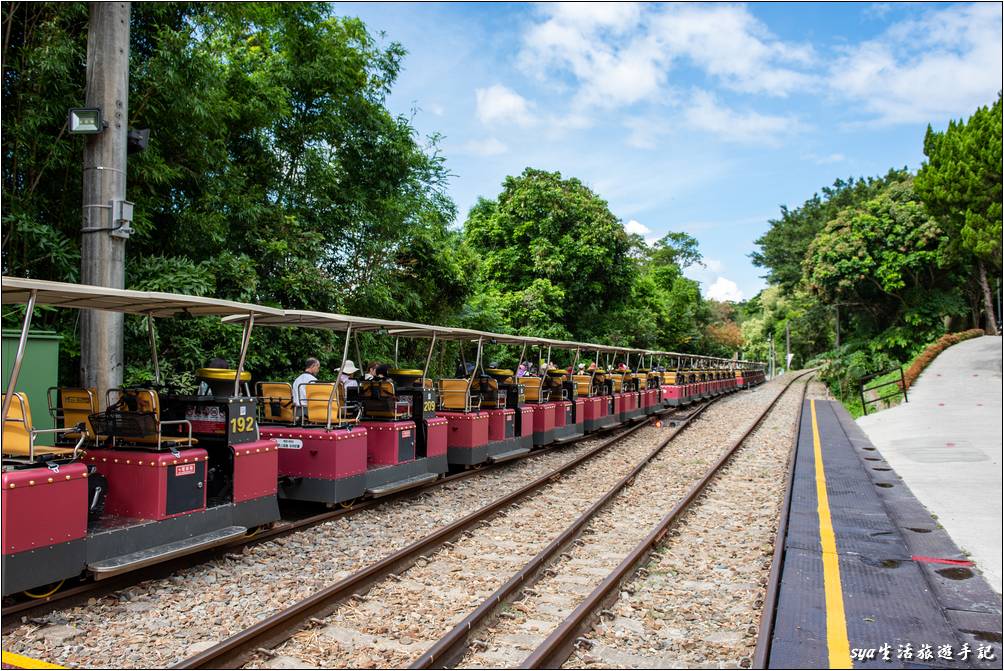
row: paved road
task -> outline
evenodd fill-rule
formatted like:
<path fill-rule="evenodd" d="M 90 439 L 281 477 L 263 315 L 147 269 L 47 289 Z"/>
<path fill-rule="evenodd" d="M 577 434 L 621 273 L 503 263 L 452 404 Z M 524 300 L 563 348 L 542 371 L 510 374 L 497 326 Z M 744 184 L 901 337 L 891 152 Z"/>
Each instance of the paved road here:
<path fill-rule="evenodd" d="M 938 519 L 959 546 L 970 554 L 995 591 L 1002 591 L 1002 338 L 986 336 L 963 342 L 944 351 L 923 373 L 908 393 L 910 402 L 859 419 L 858 423 L 889 463 L 904 480 L 916 496 Z"/>

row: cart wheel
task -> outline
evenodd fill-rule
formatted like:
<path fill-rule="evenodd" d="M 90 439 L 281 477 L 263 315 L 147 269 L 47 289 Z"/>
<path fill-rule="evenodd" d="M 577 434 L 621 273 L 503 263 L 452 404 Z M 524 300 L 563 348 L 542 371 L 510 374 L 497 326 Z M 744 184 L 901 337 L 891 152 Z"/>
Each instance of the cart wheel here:
<path fill-rule="evenodd" d="M 358 499 L 354 498 L 349 500 L 341 502 L 340 503 L 341 508 L 345 509 L 349 509 L 353 507 Z"/>

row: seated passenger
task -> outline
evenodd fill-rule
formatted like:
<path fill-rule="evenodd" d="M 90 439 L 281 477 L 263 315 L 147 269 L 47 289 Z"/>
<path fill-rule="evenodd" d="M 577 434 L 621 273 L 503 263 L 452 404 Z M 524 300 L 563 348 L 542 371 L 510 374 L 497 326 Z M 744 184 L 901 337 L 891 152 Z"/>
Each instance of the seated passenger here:
<path fill-rule="evenodd" d="M 358 388 L 358 381 L 352 376 L 360 370 L 355 365 L 353 361 L 346 359 L 343 364 L 342 369 L 339 376 L 339 380 L 343 385 L 346 390 L 354 388 Z"/>
<path fill-rule="evenodd" d="M 367 371 L 363 379 L 368 381 L 375 379 L 377 370 L 379 363 L 374 361 L 367 364 Z"/>
<path fill-rule="evenodd" d="M 229 362 L 225 359 L 220 357 L 216 357 L 208 360 L 206 368 L 229 370 Z M 206 380 L 200 381 L 200 384 L 197 393 L 198 396 L 212 396 L 213 392 L 209 384 Z"/>
<path fill-rule="evenodd" d="M 389 378 L 390 364 L 380 364 L 378 365 L 374 364 L 374 375 L 373 379 L 378 380 L 384 380 Z"/>
<path fill-rule="evenodd" d="M 304 372 L 295 379 L 293 383 L 293 398 L 294 404 L 299 412 L 302 412 L 302 408 L 306 406 L 307 397 L 305 387 L 309 383 L 317 381 L 317 375 L 320 370 L 320 363 L 318 358 L 310 357 L 305 360 L 304 367 Z"/>

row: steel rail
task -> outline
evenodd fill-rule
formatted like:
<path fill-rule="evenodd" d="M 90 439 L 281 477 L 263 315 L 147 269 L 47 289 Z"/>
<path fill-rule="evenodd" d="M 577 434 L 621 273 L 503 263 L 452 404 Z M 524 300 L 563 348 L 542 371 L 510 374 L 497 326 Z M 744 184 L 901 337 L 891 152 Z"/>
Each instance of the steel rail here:
<path fill-rule="evenodd" d="M 467 642 L 474 629 L 479 626 L 507 599 L 519 590 L 533 583 L 546 564 L 572 542 L 586 524 L 620 492 L 633 483 L 637 475 L 657 457 L 683 430 L 694 419 L 709 406 L 705 405 L 678 424 L 670 434 L 654 449 L 650 452 L 627 474 L 586 510 L 547 546 L 542 550 L 449 632 L 412 663 L 408 668 L 443 668 L 459 661 L 467 650 Z"/>
<path fill-rule="evenodd" d="M 576 641 L 593 623 L 598 612 L 618 598 L 620 586 L 630 578 L 691 504 L 704 490 L 707 485 L 753 432 L 795 381 L 815 371 L 810 370 L 795 376 L 787 382 L 755 420 L 751 422 L 743 434 L 730 445 L 704 475 L 625 558 L 533 652 L 523 660 L 519 668 L 537 669 L 542 668 L 559 668 L 574 650 Z"/>
<path fill-rule="evenodd" d="M 620 425 L 599 430 L 564 443 L 556 443 L 532 450 L 528 453 L 504 462 L 486 463 L 483 467 L 450 474 L 431 482 L 382 497 L 360 501 L 348 507 L 297 518 L 281 520 L 271 527 L 246 538 L 225 545 L 191 554 L 101 581 L 86 581 L 45 597 L 20 601 L 3 607 L 0 614 L 4 618 L 16 615 L 36 617 L 60 608 L 73 607 L 89 598 L 103 596 L 151 579 L 163 578 L 175 572 L 213 559 L 242 548 L 283 537 L 337 518 L 350 516 L 389 501 L 410 497 L 447 483 L 468 478 L 545 454 L 557 449 L 565 449 L 584 441 L 604 436 L 624 427 Z M 684 417 L 668 416 L 669 421 L 682 421 L 704 409 L 703 405 Z M 664 418 L 673 409 L 665 408 L 651 415 Z M 642 416 L 631 421 L 643 424 L 650 416 Z M 3 630 L 7 631 L 15 623 L 4 622 Z"/>
<path fill-rule="evenodd" d="M 552 470 L 520 488 L 455 521 L 436 530 L 425 537 L 333 584 L 209 648 L 170 667 L 180 669 L 205 668 L 233 668 L 246 660 L 256 649 L 273 647 L 286 640 L 312 619 L 331 612 L 343 601 L 398 572 L 404 570 L 422 556 L 488 520 L 510 505 L 528 496 L 562 475 L 576 468 L 647 425 L 648 421 L 639 421 L 633 426 L 607 439 L 566 463 Z"/>
<path fill-rule="evenodd" d="M 794 469 L 801 429 L 806 391 L 812 380 L 811 376 L 803 388 L 802 399 L 799 412 L 793 422 L 793 438 L 788 458 L 783 500 L 779 513 L 777 530 L 775 535 L 774 548 L 761 614 L 756 645 L 752 661 L 752 669 L 766 669 L 768 664 L 781 577 L 785 555 L 785 546 L 791 505 Z"/>

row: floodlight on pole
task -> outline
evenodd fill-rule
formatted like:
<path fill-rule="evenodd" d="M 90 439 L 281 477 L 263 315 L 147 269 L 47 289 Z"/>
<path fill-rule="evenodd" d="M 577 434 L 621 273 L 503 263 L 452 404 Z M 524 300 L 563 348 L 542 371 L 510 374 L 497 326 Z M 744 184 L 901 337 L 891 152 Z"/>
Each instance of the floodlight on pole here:
<path fill-rule="evenodd" d="M 69 110 L 67 123 L 69 133 L 74 134 L 99 134 L 104 131 L 105 125 L 102 116 L 102 112 L 101 108 L 93 107 L 95 108 L 73 108 Z"/>

